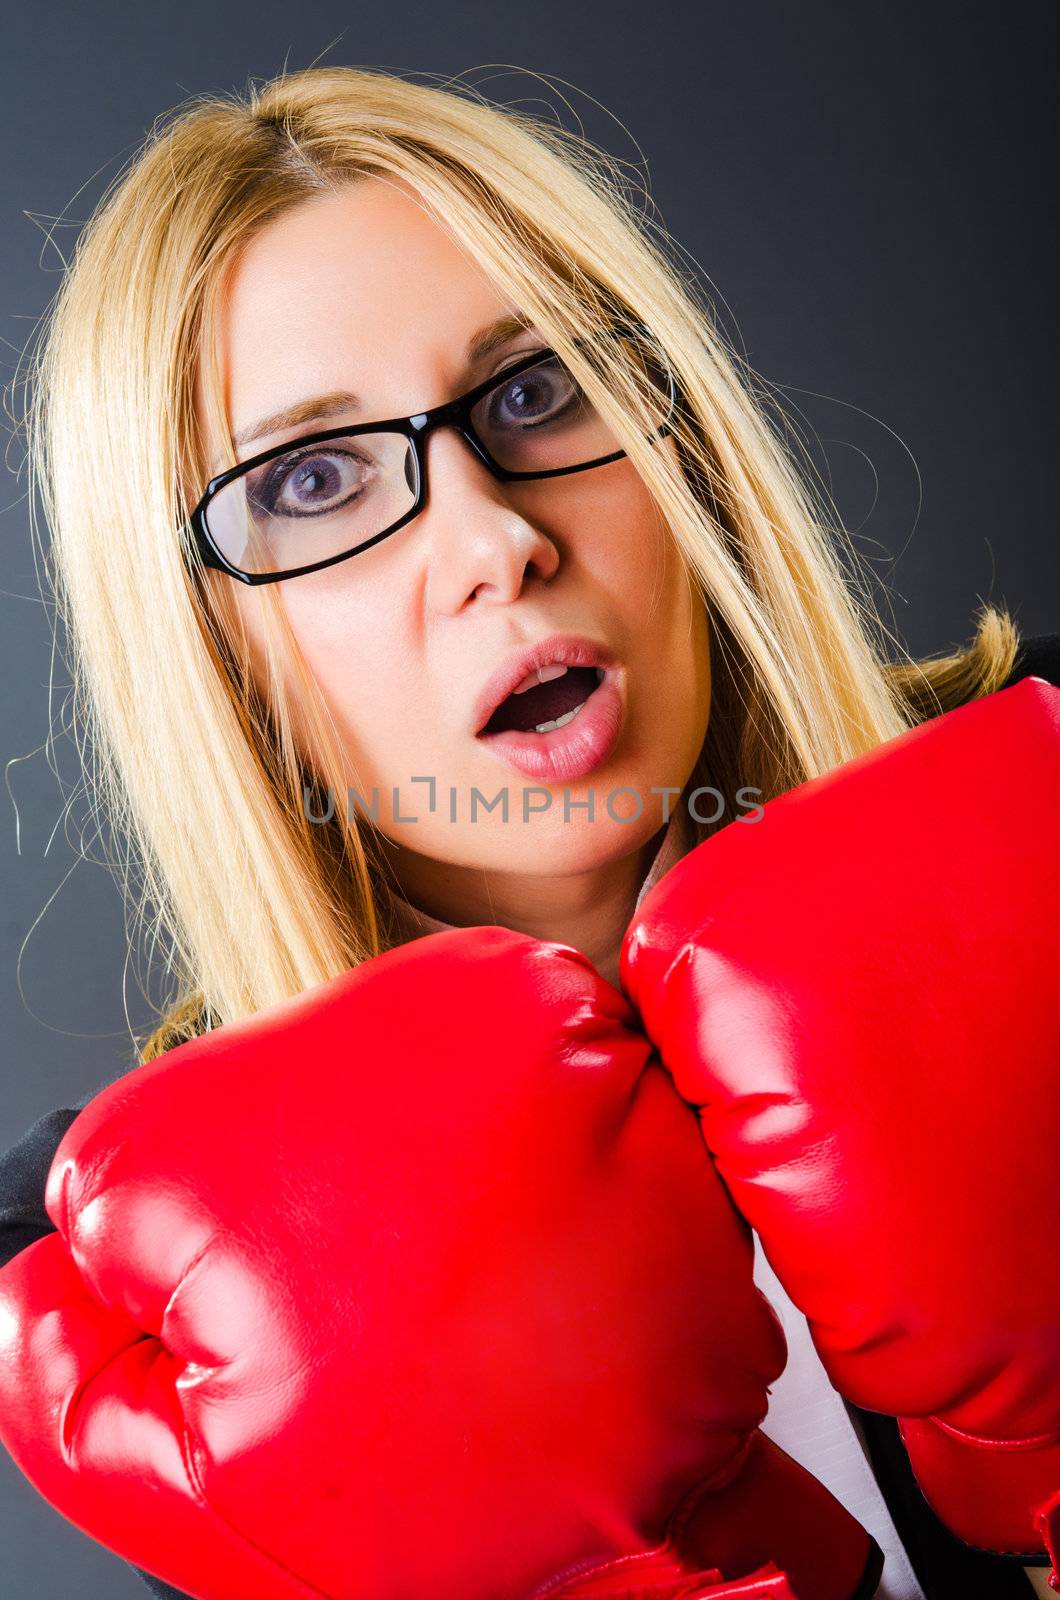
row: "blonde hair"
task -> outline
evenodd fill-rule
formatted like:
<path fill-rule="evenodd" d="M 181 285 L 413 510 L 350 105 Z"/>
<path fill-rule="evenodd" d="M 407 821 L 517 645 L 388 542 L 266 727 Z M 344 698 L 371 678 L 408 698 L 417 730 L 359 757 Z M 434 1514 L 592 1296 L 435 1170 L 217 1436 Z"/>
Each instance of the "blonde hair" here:
<path fill-rule="evenodd" d="M 694 283 L 671 258 L 665 233 L 638 208 L 620 164 L 579 136 L 520 110 L 492 106 L 465 85 L 437 86 L 372 70 L 335 67 L 298 71 L 232 96 L 196 97 L 159 122 L 82 232 L 31 365 L 30 468 L 51 531 L 57 611 L 67 630 L 86 783 L 129 855 L 116 865 L 129 903 L 135 856 L 143 872 L 136 914 L 163 950 L 170 989 L 162 1022 L 138 1048 L 144 1061 L 199 1031 L 252 1013 L 375 955 L 392 939 L 385 878 L 373 839 L 338 807 L 327 827 L 308 821 L 306 795 L 329 785 L 344 793 L 334 729 L 288 630 L 273 585 L 257 590 L 270 626 L 268 695 L 256 695 L 226 576 L 202 568 L 190 550 L 185 521 L 210 468 L 194 401 L 199 381 L 219 436 L 228 438 L 211 338 L 225 275 L 248 238 L 289 206 L 367 175 L 406 182 L 571 368 L 641 474 L 709 611 L 714 696 L 707 738 L 691 783 L 708 781 L 728 794 L 750 784 L 769 798 L 892 737 L 922 717 L 1001 686 L 1019 642 L 1006 613 L 985 608 L 973 647 L 929 662 L 886 661 L 887 631 L 871 605 L 852 550 L 841 567 L 842 529 L 783 444 L 769 394 L 725 343 Z M 623 316 L 645 325 L 655 358 L 670 368 L 683 399 L 673 454 L 650 444 L 652 392 L 629 347 L 604 335 Z M 298 670 L 320 760 L 312 772 L 298 752 L 276 665 L 281 639 Z"/>

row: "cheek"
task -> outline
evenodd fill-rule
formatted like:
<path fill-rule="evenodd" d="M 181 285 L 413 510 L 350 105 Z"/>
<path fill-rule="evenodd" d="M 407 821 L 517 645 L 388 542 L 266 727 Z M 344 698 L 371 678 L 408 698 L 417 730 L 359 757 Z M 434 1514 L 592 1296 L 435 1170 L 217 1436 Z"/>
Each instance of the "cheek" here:
<path fill-rule="evenodd" d="M 659 509 L 632 467 L 623 463 L 599 472 L 595 485 L 587 481 L 568 523 L 571 552 L 576 552 L 589 577 L 603 586 L 617 615 L 622 616 L 636 635 L 669 631 L 676 619 L 674 614 L 678 609 L 688 624 L 682 564 Z"/>
<path fill-rule="evenodd" d="M 616 467 L 612 478 L 603 472 L 582 503 L 581 529 L 591 531 L 581 545 L 590 570 L 601 577 L 619 615 L 624 617 L 642 695 L 640 702 L 657 739 L 697 743 L 705 734 L 710 705 L 709 631 L 706 607 L 696 584 L 688 581 L 683 561 L 657 505 L 631 466 Z M 660 717 L 657 698 L 651 692 L 643 698 L 643 685 L 661 674 L 673 688 L 666 698 L 671 718 Z"/>
<path fill-rule="evenodd" d="M 569 564 L 592 578 L 602 580 L 613 595 L 622 595 L 632 574 L 636 573 L 647 555 L 654 565 L 654 550 L 659 541 L 654 505 L 633 469 L 626 463 L 616 463 L 598 471 L 572 476 L 562 488 L 563 500 L 539 524 L 562 541 Z M 534 509 L 530 507 L 525 514 L 534 521 Z"/>
<path fill-rule="evenodd" d="M 336 584 L 334 572 L 305 576 L 281 595 L 275 618 L 264 614 L 258 595 L 238 596 L 258 685 L 266 685 L 265 637 L 275 638 L 296 740 L 304 752 L 312 748 L 311 722 L 302 712 L 307 698 L 296 656 L 300 657 L 341 741 L 360 762 L 375 755 L 404 725 L 399 709 L 409 704 L 408 674 L 415 659 L 411 641 L 406 639 L 407 623 L 383 591 L 362 583 L 355 596 Z"/>
<path fill-rule="evenodd" d="M 363 750 L 375 744 L 379 730 L 391 721 L 404 693 L 402 665 L 407 659 L 400 619 L 384 609 L 369 606 L 336 604 L 325 607 L 306 606 L 302 614 L 292 614 L 291 622 L 305 662 L 341 732 Z"/>

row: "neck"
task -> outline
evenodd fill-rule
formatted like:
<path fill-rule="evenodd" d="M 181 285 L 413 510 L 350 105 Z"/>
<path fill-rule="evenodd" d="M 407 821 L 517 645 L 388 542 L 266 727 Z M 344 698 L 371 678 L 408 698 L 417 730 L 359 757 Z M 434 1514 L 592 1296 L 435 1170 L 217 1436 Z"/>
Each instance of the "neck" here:
<path fill-rule="evenodd" d="M 630 853 L 585 870 L 565 874 L 519 873 L 466 867 L 432 859 L 385 839 L 383 847 L 403 897 L 426 916 L 452 926 L 500 925 L 539 939 L 569 944 L 587 956 L 604 979 L 617 987 L 621 941 L 634 911 L 641 886 L 660 845 L 665 827 Z"/>

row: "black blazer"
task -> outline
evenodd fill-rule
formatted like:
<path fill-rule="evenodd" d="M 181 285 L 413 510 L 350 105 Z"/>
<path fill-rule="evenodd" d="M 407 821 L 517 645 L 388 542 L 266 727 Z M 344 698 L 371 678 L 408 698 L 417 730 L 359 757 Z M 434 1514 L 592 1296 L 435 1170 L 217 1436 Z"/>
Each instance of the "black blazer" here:
<path fill-rule="evenodd" d="M 895 1525 L 927 1600 L 1014 1600 L 1027 1600 L 1032 1592 L 1022 1568 L 1033 1563 L 972 1550 L 956 1539 L 934 1514 L 918 1488 L 894 1419 L 846 1403 L 847 1409 L 860 1425 L 869 1450 L 872 1468 Z M 93 1091 L 80 1105 L 55 1109 L 37 1121 L 0 1159 L 0 1266 L 29 1244 L 55 1230 L 42 1205 L 45 1183 L 57 1145 L 83 1105 L 99 1091 Z M 1060 685 L 1060 633 L 1024 639 L 1005 688 L 1031 674 Z M 165 1600 L 189 1600 L 185 1594 L 134 1567 L 152 1591 Z"/>

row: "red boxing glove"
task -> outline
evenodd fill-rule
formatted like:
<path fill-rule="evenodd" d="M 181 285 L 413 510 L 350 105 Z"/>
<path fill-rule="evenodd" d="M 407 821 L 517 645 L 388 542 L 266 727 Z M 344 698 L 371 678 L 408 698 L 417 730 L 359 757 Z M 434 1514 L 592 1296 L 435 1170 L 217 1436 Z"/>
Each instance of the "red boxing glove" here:
<path fill-rule="evenodd" d="M 816 1347 L 837 1390 L 863 1407 L 896 1416 L 920 1487 L 939 1517 L 968 1545 L 1019 1556 L 1057 1555 L 1060 1476 L 1060 1166 L 1060 1023 L 1056 923 L 1060 890 L 1060 690 L 1034 677 L 928 722 L 769 803 L 759 821 L 733 824 L 686 855 L 646 897 L 623 942 L 620 977 L 682 1095 L 696 1106 L 716 1165 L 788 1293 L 808 1318 Z"/>
<path fill-rule="evenodd" d="M 256 1017 L 196 1039 L 105 1089 L 77 1118 L 58 1147 L 46 1199 L 58 1231 L 20 1252 L 0 1274 L 0 1433 L 23 1470 L 58 1510 L 105 1545 L 201 1600 L 523 1600 L 533 1595 L 772 1596 L 776 1600 L 842 1600 L 874 1590 L 881 1556 L 865 1532 L 814 1479 L 756 1430 L 786 1355 L 781 1327 L 752 1282 L 752 1241 L 704 1152 L 696 1123 L 634 1024 L 627 1002 L 576 950 L 486 926 L 421 938 Z"/>

